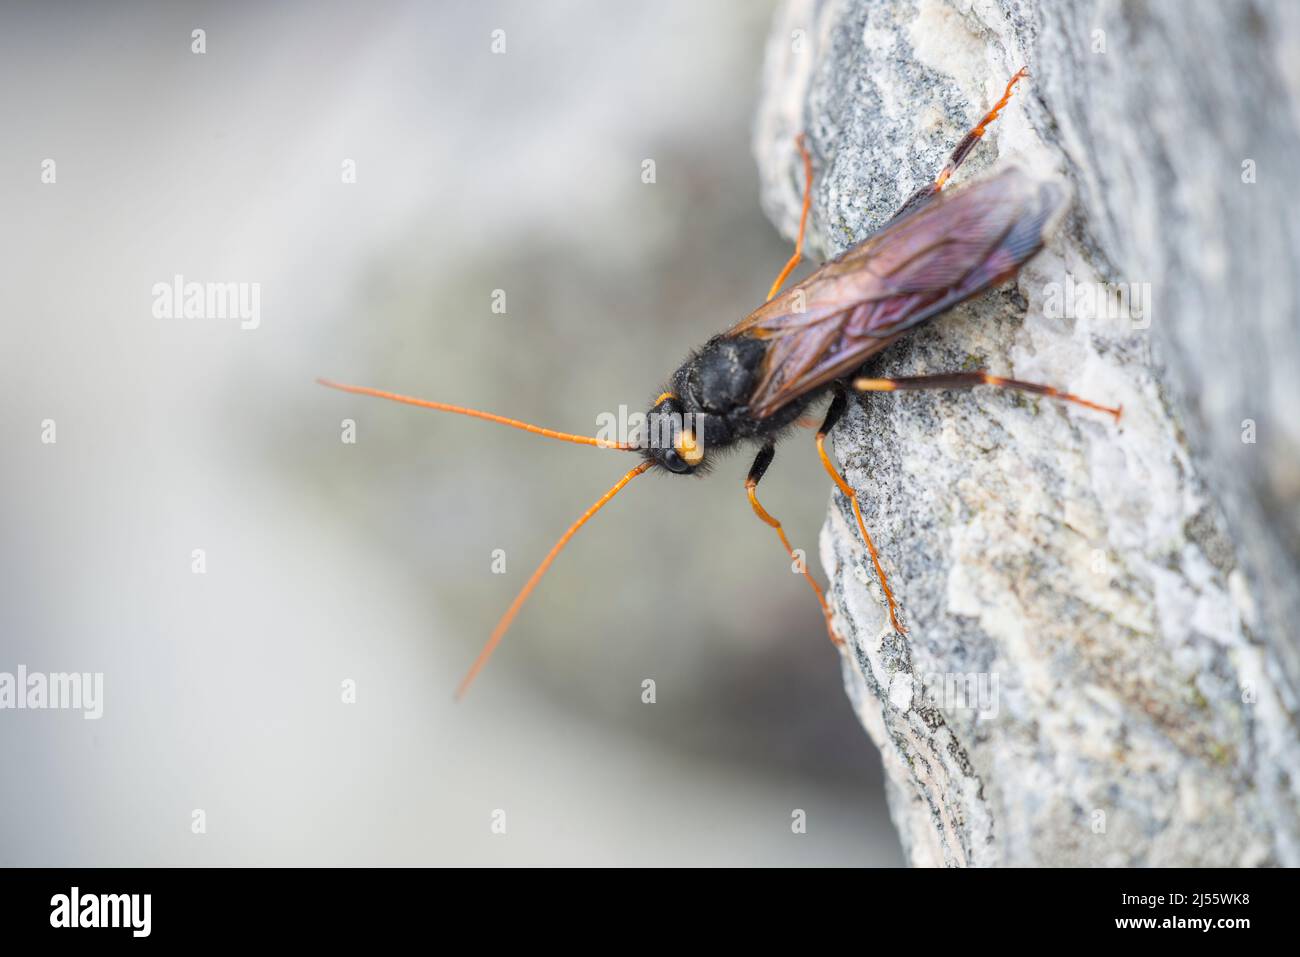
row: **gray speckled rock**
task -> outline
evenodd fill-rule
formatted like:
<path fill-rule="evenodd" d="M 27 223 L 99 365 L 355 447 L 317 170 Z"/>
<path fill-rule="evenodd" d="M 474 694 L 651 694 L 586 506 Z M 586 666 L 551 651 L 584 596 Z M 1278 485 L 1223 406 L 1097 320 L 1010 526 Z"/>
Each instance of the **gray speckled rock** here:
<path fill-rule="evenodd" d="M 872 396 L 836 428 L 835 444 L 900 601 L 908 636 L 894 634 L 847 502 L 834 495 L 821 549 L 846 646 L 845 683 L 864 725 L 884 755 L 893 818 L 916 865 L 1300 865 L 1300 738 L 1297 727 L 1300 518 L 1300 214 L 1291 183 L 1300 151 L 1300 4 L 1188 2 L 845 0 L 788 3 L 773 24 L 755 142 L 769 215 L 792 237 L 801 186 L 793 133 L 806 129 L 817 170 L 810 253 L 829 257 L 862 239 L 943 165 L 947 153 L 1023 63 L 1033 75 L 959 174 L 960 182 L 1006 160 L 1070 182 L 1076 201 L 1060 232 L 1012 283 L 922 328 L 872 367 L 881 376 L 975 368 L 1056 385 L 1125 408 L 1122 424 L 1079 408 L 993 389 Z M 1061 306 L 1069 283 L 1143 283 L 1142 297 Z"/>

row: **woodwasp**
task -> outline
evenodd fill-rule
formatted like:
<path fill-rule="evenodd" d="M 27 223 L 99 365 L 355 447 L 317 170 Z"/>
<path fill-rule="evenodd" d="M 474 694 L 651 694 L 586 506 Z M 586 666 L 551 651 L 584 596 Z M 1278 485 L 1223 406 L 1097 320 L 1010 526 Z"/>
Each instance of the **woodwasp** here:
<path fill-rule="evenodd" d="M 837 487 L 849 500 L 884 594 L 892 627 L 905 633 L 876 549 L 865 526 L 855 490 L 843 479 L 825 449 L 825 439 L 847 408 L 848 393 L 930 389 L 963 389 L 985 384 L 1046 395 L 1119 417 L 1122 412 L 1049 386 L 998 377 L 980 370 L 891 379 L 858 376 L 863 364 L 919 324 L 1014 276 L 1040 248 L 1069 203 L 1061 183 L 1036 179 L 1015 167 L 946 193 L 944 187 L 1001 112 L 1027 70 L 1022 68 L 1009 80 L 1001 98 L 961 140 L 936 178 L 912 194 L 879 230 L 782 293 L 782 286 L 800 262 L 811 204 L 813 166 L 802 135 L 795 140 L 803 163 L 805 186 L 795 251 L 772 285 L 765 303 L 736 325 L 709 340 L 676 370 L 646 416 L 657 424 L 651 439 L 625 443 L 560 432 L 476 410 L 323 379 L 319 383 L 339 390 L 488 420 L 559 440 L 638 453 L 644 458 L 569 527 L 523 586 L 458 687 L 457 696 L 463 695 L 501 640 L 522 605 L 570 538 L 629 482 L 652 467 L 680 475 L 706 472 L 713 452 L 746 442 L 760 447 L 744 484 L 755 515 L 775 530 L 792 561 L 796 555 L 779 521 L 760 504 L 755 489 L 774 458 L 775 444 L 819 398 L 830 392 L 833 398 L 815 440 L 821 461 Z M 799 568 L 820 602 L 831 640 L 840 643 L 822 588 L 800 562 Z"/>

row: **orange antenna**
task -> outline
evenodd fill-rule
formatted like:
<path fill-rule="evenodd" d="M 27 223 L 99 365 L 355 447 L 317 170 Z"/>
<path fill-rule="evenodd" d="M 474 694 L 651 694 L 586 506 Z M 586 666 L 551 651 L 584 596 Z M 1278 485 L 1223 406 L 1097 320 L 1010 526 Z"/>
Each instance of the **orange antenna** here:
<path fill-rule="evenodd" d="M 344 392 L 375 397 L 400 403 L 473 417 L 505 425 L 545 437 L 580 444 L 626 451 L 637 451 L 635 446 L 600 439 L 592 437 L 561 432 L 544 428 L 524 422 L 473 409 L 421 399 L 366 387 L 340 383 L 323 378 L 316 378 L 319 384 Z"/>
<path fill-rule="evenodd" d="M 646 461 L 631 469 L 610 489 L 573 523 L 552 548 L 525 584 L 498 623 L 478 656 L 456 690 L 455 697 L 461 699 L 493 653 L 524 603 L 555 559 L 576 532 L 634 478 L 647 470 L 653 463 Z"/>

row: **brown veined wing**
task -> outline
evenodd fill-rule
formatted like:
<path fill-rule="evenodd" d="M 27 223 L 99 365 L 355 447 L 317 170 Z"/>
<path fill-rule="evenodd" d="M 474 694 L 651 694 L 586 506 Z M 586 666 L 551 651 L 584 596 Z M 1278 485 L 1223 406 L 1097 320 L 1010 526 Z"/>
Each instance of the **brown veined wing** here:
<path fill-rule="evenodd" d="M 1042 247 L 1047 232 L 1067 203 L 1067 192 L 1061 182 L 1037 180 L 1019 168 L 1010 167 L 995 175 L 954 191 L 937 194 L 933 200 L 893 222 L 758 309 L 724 334 L 729 337 L 748 336 L 766 340 L 769 346 L 759 382 L 748 403 L 756 418 L 765 418 L 796 397 L 850 373 L 908 329 L 1009 278 Z"/>

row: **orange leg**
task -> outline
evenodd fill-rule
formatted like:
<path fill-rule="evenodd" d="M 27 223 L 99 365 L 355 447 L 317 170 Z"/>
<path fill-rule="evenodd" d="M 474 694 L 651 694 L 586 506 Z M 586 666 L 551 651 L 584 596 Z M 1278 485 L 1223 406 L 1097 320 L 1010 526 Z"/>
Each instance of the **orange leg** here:
<path fill-rule="evenodd" d="M 891 625 L 900 635 L 908 634 L 897 617 L 897 604 L 880 561 L 878 553 L 866 528 L 856 490 L 849 486 L 832 463 L 825 448 L 825 438 L 847 408 L 847 399 L 843 392 L 837 390 L 824 422 L 816 436 L 816 444 L 821 462 L 841 492 L 849 499 L 860 532 L 869 552 L 887 602 Z"/>
<path fill-rule="evenodd" d="M 984 385 L 1029 392 L 1048 396 L 1112 415 L 1118 423 L 1123 407 L 1109 407 L 1050 386 L 993 376 L 983 371 L 971 372 L 949 373 L 891 379 L 858 378 L 852 381 L 853 389 L 860 391 L 890 391 L 932 389 L 964 389 Z"/>
<path fill-rule="evenodd" d="M 987 129 L 997 118 L 1010 99 L 1017 83 L 1028 75 L 1027 67 L 1022 67 L 1008 82 L 1002 96 L 992 108 L 973 129 L 968 132 L 952 153 L 948 162 L 935 180 L 934 187 L 936 192 L 942 189 L 949 179 L 962 163 L 978 141 L 982 138 Z"/>
<path fill-rule="evenodd" d="M 816 595 L 824 616 L 828 633 L 833 643 L 837 645 L 844 643 L 834 629 L 832 613 L 822 589 L 807 570 L 806 563 L 797 557 L 779 521 L 764 508 L 756 497 L 756 487 L 774 457 L 774 447 L 770 444 L 763 447 L 758 454 L 746 480 L 745 486 L 751 506 L 758 518 L 775 530 L 793 564 L 797 563 L 802 574 Z"/>
<path fill-rule="evenodd" d="M 796 145 L 802 157 L 805 177 L 805 182 L 800 223 L 794 252 L 770 288 L 766 301 L 770 301 L 779 291 L 789 276 L 802 260 L 802 251 L 810 210 L 813 175 L 811 157 L 807 150 L 804 134 L 800 133 L 796 138 Z"/>
<path fill-rule="evenodd" d="M 1017 83 L 1028 75 L 1027 67 L 1022 67 L 1008 82 L 1002 96 L 984 116 L 977 125 L 966 134 L 950 155 L 949 160 L 933 182 L 921 187 L 903 203 L 890 222 L 897 220 L 927 203 L 939 193 L 964 161 L 1008 103 Z"/>

